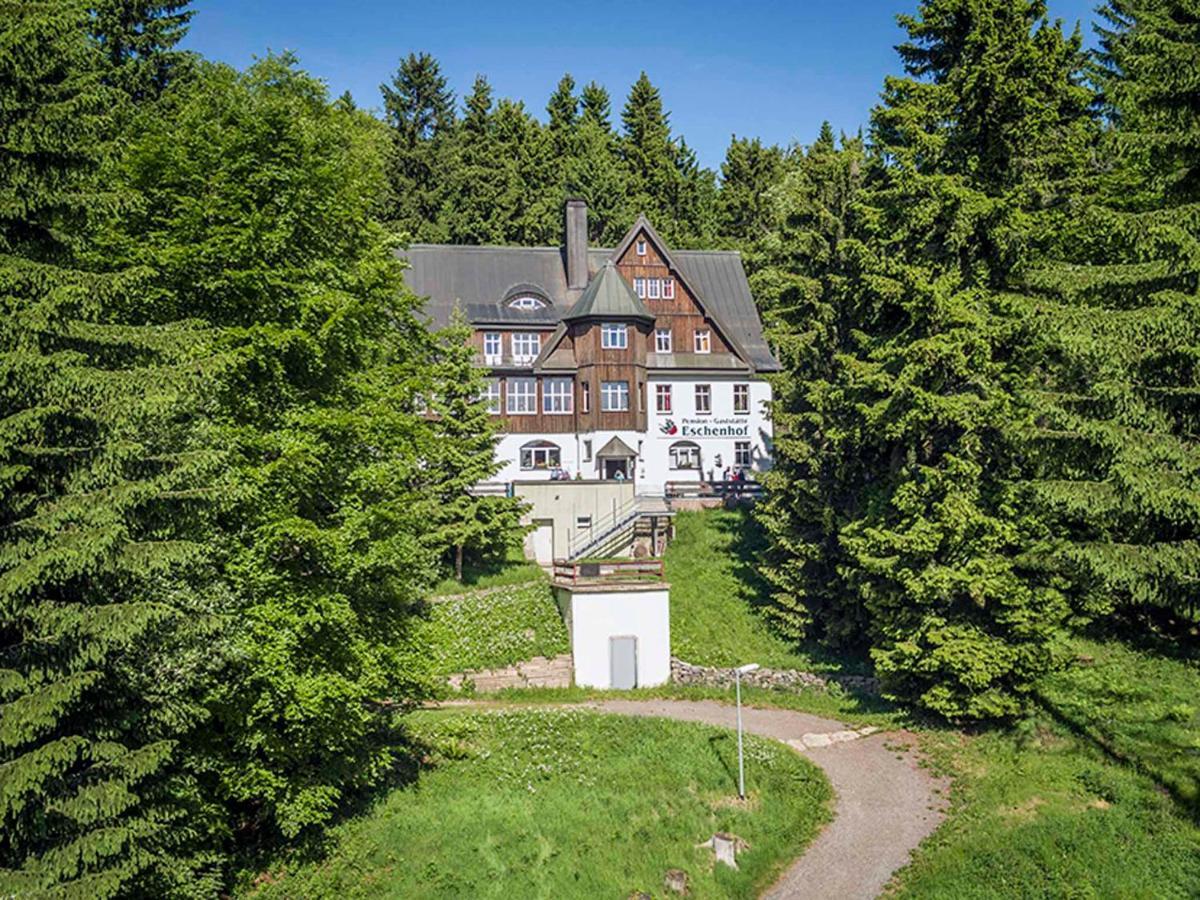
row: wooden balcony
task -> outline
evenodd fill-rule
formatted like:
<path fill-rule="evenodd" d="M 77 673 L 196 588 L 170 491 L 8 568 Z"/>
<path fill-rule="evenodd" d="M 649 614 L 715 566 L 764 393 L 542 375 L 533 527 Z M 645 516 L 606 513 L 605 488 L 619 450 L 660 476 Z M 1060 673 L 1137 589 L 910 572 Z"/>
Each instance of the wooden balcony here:
<path fill-rule="evenodd" d="M 642 559 L 556 560 L 553 565 L 552 577 L 555 583 L 572 586 L 662 582 L 664 578 L 663 562 L 661 558 Z"/>

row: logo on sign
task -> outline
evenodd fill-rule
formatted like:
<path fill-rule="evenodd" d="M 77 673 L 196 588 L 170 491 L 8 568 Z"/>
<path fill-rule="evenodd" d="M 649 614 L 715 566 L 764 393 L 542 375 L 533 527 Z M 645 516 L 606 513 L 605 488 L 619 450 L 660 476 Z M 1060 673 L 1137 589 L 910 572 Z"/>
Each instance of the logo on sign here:
<path fill-rule="evenodd" d="M 666 436 L 673 436 L 678 433 L 678 429 L 673 419 L 667 419 L 659 426 L 662 434 Z"/>

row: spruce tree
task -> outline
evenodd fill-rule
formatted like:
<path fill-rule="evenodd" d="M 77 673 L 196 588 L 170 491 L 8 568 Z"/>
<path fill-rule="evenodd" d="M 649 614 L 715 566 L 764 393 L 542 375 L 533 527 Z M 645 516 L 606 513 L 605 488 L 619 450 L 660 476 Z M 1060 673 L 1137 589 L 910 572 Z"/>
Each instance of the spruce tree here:
<path fill-rule="evenodd" d="M 456 577 L 462 582 L 464 561 L 487 562 L 503 558 L 509 548 L 519 543 L 521 534 L 519 501 L 504 496 L 476 495 L 471 491 L 478 483 L 490 480 L 500 468 L 494 452 L 498 433 L 483 396 L 486 384 L 483 372 L 475 363 L 475 351 L 469 343 L 471 328 L 458 311 L 449 326 L 438 333 L 433 342 L 426 389 L 430 407 L 428 441 L 421 450 L 428 489 L 434 498 L 433 515 L 425 534 L 440 553 L 450 552 Z"/>
<path fill-rule="evenodd" d="M 1066 214 L 1047 218 L 1043 225 L 1055 262 L 1034 268 L 1021 282 L 1033 294 L 1026 299 L 1041 378 L 1034 396 L 1038 417 L 1027 433 L 1029 454 L 1039 465 L 1031 485 L 1048 522 L 1043 556 L 1054 572 L 1068 577 L 1078 611 L 1087 616 L 1105 616 L 1115 611 L 1192 627 L 1200 568 L 1200 326 L 1200 214 L 1200 12 L 1194 4 L 1164 0 L 1116 0 L 1100 10 L 1105 19 L 1096 74 L 1105 112 L 1113 125 L 1100 149 L 1105 164 L 1088 184 L 1095 191 Z"/>
<path fill-rule="evenodd" d="M 882 103 L 872 116 L 872 139 L 883 159 L 856 213 L 862 247 L 849 291 L 855 318 L 850 347 L 836 357 L 822 413 L 826 429 L 795 445 L 800 470 L 832 479 L 817 495 L 840 498 L 821 512 L 823 527 L 837 529 L 832 564 L 845 590 L 835 635 L 845 636 L 845 624 L 860 621 L 887 692 L 954 719 L 1013 716 L 1026 705 L 1036 677 L 1052 666 L 1065 608 L 1062 596 L 1025 553 L 1041 526 L 1020 510 L 1021 475 L 1013 431 L 1030 416 L 1021 399 L 1022 376 L 1008 361 L 1020 352 L 1025 332 L 998 290 L 1025 259 L 1029 211 L 1067 199 L 1058 192 L 1084 156 L 1090 135 L 1089 92 L 1079 86 L 1079 37 L 1065 38 L 1038 0 L 927 0 L 916 15 L 899 17 L 910 37 L 899 49 L 908 76 L 887 78 Z M 792 576 L 804 584 L 804 558 L 789 563 L 784 546 L 783 600 L 803 607 L 810 593 L 787 585 Z M 821 565 L 811 595 L 824 599 L 828 566 Z"/>
<path fill-rule="evenodd" d="M 110 68 L 110 80 L 137 101 L 156 98 L 187 65 L 188 54 L 174 49 L 186 34 L 189 23 L 194 13 L 188 8 L 189 0 L 99 0 L 93 4 L 92 31 Z"/>
<path fill-rule="evenodd" d="M 620 145 L 626 172 L 628 201 L 635 210 L 648 216 L 667 240 L 678 245 L 705 243 L 711 236 L 714 226 L 715 184 L 713 173 L 698 166 L 694 153 L 684 144 L 674 140 L 659 91 L 643 71 L 632 87 L 622 112 L 623 134 Z"/>
<path fill-rule="evenodd" d="M 778 146 L 764 146 L 760 139 L 738 139 L 735 135 L 731 139 L 721 171 L 721 183 L 718 204 L 718 233 L 725 239 L 745 245 L 765 237 L 773 223 L 769 193 L 782 178 L 784 169 L 784 153 Z"/>
<path fill-rule="evenodd" d="M 435 225 L 442 199 L 443 189 L 449 177 L 447 167 L 453 160 L 451 142 L 455 126 L 455 99 L 436 59 L 427 53 L 413 53 L 402 60 L 390 84 L 381 84 L 385 120 L 392 128 L 392 155 L 389 172 L 389 191 L 384 216 L 411 237 L 425 238 L 438 236 Z"/>
<path fill-rule="evenodd" d="M 793 638 L 819 638 L 846 649 L 863 643 L 867 622 L 861 604 L 850 602 L 838 570 L 843 560 L 838 539 L 841 526 L 855 517 L 855 496 L 844 488 L 868 477 L 854 450 L 855 432 L 840 427 L 839 390 L 842 363 L 857 350 L 856 324 L 870 312 L 857 310 L 855 285 L 872 258 L 862 239 L 857 205 L 862 202 L 870 163 L 861 139 L 844 140 L 839 150 L 826 123 L 813 146 L 788 156 L 780 183 L 766 194 L 769 231 L 746 251 L 753 293 L 758 302 L 782 370 L 772 379 L 775 465 L 764 477 L 769 490 L 757 514 L 771 540 L 765 569 L 775 601 L 768 611 L 782 633 Z"/>
<path fill-rule="evenodd" d="M 112 152 L 123 95 L 106 84 L 109 68 L 88 35 L 88 8 L 76 3 L 4 3 L 0 13 L 0 242 L 0 892 L 8 895 L 101 897 L 216 892 L 212 846 L 221 836 L 193 779 L 181 770 L 181 741 L 201 723 L 200 690 L 211 673 L 208 653 L 221 642 L 205 625 L 213 599 L 205 564 L 206 500 L 219 460 L 197 426 L 211 383 L 205 337 L 179 322 L 145 326 L 128 299 L 148 293 L 146 272 L 112 266 L 101 272 L 87 263 L 97 222 L 129 201 L 99 171 Z"/>

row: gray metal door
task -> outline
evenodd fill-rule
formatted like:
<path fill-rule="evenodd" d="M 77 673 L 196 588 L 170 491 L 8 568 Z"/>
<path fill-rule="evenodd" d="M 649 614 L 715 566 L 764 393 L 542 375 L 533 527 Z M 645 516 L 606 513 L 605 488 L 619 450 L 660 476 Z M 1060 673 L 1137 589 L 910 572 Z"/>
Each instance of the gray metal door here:
<path fill-rule="evenodd" d="M 610 688 L 615 689 L 631 689 L 637 686 L 637 638 L 632 636 L 610 637 Z"/>

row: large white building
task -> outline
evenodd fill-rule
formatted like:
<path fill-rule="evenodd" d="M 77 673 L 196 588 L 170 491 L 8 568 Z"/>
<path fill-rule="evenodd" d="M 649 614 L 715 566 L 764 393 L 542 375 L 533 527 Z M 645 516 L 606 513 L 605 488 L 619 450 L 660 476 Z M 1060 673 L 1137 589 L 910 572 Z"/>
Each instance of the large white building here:
<path fill-rule="evenodd" d="M 586 205 L 574 199 L 566 204 L 564 247 L 484 247 L 417 244 L 405 251 L 408 285 L 427 300 L 426 309 L 435 325 L 445 325 L 458 307 L 474 328 L 473 342 L 481 363 L 492 371 L 488 400 L 503 429 L 496 451 L 502 467 L 496 478 L 506 482 L 544 478 L 633 479 L 638 494 L 662 494 L 670 482 L 721 480 L 725 472 L 743 471 L 751 479 L 771 463 L 770 386 L 762 376 L 779 368 L 766 343 L 739 254 L 725 251 L 671 251 L 644 217 L 637 220 L 616 249 L 588 248 Z"/>

